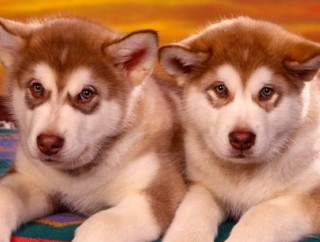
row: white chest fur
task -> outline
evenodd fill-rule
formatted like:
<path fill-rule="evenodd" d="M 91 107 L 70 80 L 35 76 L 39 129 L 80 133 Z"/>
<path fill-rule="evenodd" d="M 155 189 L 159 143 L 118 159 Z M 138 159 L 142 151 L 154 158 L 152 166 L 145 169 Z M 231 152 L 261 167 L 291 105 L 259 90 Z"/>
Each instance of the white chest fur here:
<path fill-rule="evenodd" d="M 111 168 L 108 164 L 108 160 L 106 160 L 96 169 L 82 175 L 74 177 L 63 173 L 45 165 L 38 161 L 28 160 L 25 156 L 23 160 L 24 153 L 20 150 L 18 153 L 17 161 L 25 160 L 16 164 L 18 170 L 22 170 L 26 176 L 33 180 L 53 196 L 58 195 L 58 197 L 63 203 L 84 214 L 90 215 L 104 208 L 118 204 L 123 198 L 137 191 L 142 190 L 148 186 L 156 175 L 160 165 L 156 154 L 151 152 L 140 156 L 126 164 L 122 164 L 120 169 L 116 166 Z"/>
<path fill-rule="evenodd" d="M 313 158 L 317 151 L 312 151 L 309 146 L 309 153 L 301 152 L 305 147 L 297 142 L 285 156 L 278 160 L 267 164 L 263 164 L 256 170 L 250 171 L 250 169 L 246 170 L 235 169 L 231 171 L 220 166 L 212 157 L 212 153 L 201 146 L 200 141 L 191 134 L 186 136 L 187 158 L 187 169 L 188 175 L 192 181 L 203 185 L 224 205 L 226 210 L 234 216 L 239 216 L 253 206 L 264 201 L 268 200 L 285 193 L 301 193 L 310 190 L 319 184 L 320 180 L 320 161 Z"/>

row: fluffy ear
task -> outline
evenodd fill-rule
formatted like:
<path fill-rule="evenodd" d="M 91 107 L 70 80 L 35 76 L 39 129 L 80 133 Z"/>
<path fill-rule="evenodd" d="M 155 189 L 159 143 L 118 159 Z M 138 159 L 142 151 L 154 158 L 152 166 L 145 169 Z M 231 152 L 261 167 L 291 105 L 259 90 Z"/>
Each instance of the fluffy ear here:
<path fill-rule="evenodd" d="M 18 22 L 1 18 L 0 19 L 0 59 L 6 68 L 8 68 L 12 65 L 14 57 L 14 56 L 24 40 L 23 37 L 27 34 L 27 30 L 31 27 L 31 24 L 25 24 Z"/>
<path fill-rule="evenodd" d="M 320 67 L 320 45 L 309 41 L 299 43 L 295 44 L 290 48 L 290 52 L 284 61 L 284 66 L 288 74 L 293 78 L 299 80 L 306 81 L 310 81 L 314 78 L 318 71 Z"/>
<path fill-rule="evenodd" d="M 190 75 L 194 74 L 200 71 L 204 68 L 204 64 L 209 57 L 209 53 L 197 52 L 193 52 L 186 46 L 181 45 L 177 44 L 178 45 L 167 45 L 160 48 L 159 53 L 160 63 L 167 73 L 175 77 L 179 84 L 183 84 L 187 80 Z"/>
<path fill-rule="evenodd" d="M 124 73 L 129 80 L 136 84 L 141 83 L 152 71 L 157 59 L 158 47 L 158 36 L 156 32 L 152 30 L 146 30 L 134 32 L 115 42 L 107 45 L 105 43 L 102 47 L 103 51 L 107 56 L 111 57 L 111 61 L 112 61 L 115 68 Z"/>

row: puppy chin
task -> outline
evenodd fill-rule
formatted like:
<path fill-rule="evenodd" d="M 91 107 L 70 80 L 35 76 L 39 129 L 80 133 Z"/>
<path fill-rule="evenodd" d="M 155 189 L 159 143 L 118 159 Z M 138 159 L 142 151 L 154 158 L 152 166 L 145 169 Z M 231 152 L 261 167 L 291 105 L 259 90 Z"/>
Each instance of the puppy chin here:
<path fill-rule="evenodd" d="M 92 163 L 97 154 L 92 151 L 87 147 L 82 151 L 72 152 L 72 154 L 62 151 L 57 154 L 48 156 L 44 154 L 37 150 L 33 152 L 29 152 L 32 158 L 44 164 L 44 165 L 52 167 L 58 169 L 65 170 L 76 169 L 87 165 L 90 163 Z"/>
<path fill-rule="evenodd" d="M 242 151 L 234 149 L 230 147 L 229 149 L 221 151 L 216 151 L 214 152 L 218 158 L 219 158 L 223 161 L 228 163 L 241 164 L 243 164 L 264 163 L 266 160 L 266 156 L 260 153 L 253 149 L 247 150 Z"/>

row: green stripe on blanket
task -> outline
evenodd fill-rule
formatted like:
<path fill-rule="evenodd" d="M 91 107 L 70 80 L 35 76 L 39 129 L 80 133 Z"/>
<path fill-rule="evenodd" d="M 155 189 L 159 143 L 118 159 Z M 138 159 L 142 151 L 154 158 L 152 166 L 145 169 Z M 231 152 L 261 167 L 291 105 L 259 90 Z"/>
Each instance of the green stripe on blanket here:
<path fill-rule="evenodd" d="M 18 231 L 13 235 L 28 238 L 33 238 L 54 240 L 63 241 L 71 241 L 74 236 L 74 232 L 77 227 L 82 223 L 84 219 L 80 217 L 70 214 L 59 214 L 50 216 L 30 222 L 20 227 Z"/>

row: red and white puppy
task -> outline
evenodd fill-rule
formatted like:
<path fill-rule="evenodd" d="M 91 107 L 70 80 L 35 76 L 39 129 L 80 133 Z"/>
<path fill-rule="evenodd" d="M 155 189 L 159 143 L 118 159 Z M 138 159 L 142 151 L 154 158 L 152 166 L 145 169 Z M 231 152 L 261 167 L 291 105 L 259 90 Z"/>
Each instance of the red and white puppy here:
<path fill-rule="evenodd" d="M 164 240 L 166 242 L 210 242 L 216 237 L 218 225 L 228 217 L 241 218 L 226 241 L 231 242 L 264 242 L 297 241 L 305 236 L 320 233 L 320 87 L 319 80 L 313 80 L 320 66 L 320 45 L 288 32 L 277 25 L 244 17 L 239 17 L 211 25 L 203 31 L 184 40 L 179 43 L 165 46 L 160 49 L 160 60 L 162 65 L 184 88 L 184 113 L 187 171 L 187 175 L 192 184 L 189 189 Z"/>
<path fill-rule="evenodd" d="M 157 35 L 153 30 L 139 31 L 128 34 L 117 33 L 97 24 L 75 18 L 55 18 L 40 22 L 23 23 L 0 19 L 0 57 L 8 72 L 8 84 L 11 109 L 18 126 L 20 134 L 20 143 L 14 165 L 14 170 L 0 180 L 0 242 L 9 242 L 11 233 L 23 223 L 35 218 L 52 213 L 62 204 L 73 211 L 90 216 L 76 231 L 74 242 L 134 242 L 151 241 L 158 238 L 165 230 L 173 217 L 174 212 L 185 192 L 184 182 L 175 164 L 182 160 L 179 123 L 176 122 L 176 113 L 174 104 L 176 91 L 149 76 L 157 59 L 158 45 Z"/>

